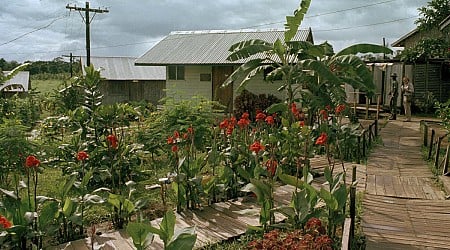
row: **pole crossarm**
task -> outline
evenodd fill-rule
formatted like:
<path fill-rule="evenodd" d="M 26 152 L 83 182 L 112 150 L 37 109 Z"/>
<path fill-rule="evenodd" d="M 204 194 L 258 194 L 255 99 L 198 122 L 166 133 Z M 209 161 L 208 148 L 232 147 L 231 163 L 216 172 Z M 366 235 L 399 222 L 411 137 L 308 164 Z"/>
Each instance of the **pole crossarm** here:
<path fill-rule="evenodd" d="M 90 67 L 90 24 L 97 13 L 108 13 L 109 11 L 110 10 L 97 8 L 98 9 L 93 9 L 89 7 L 89 2 L 86 2 L 86 3 L 85 7 L 69 6 L 71 5 L 67 4 L 66 8 L 70 10 L 80 11 L 79 12 L 82 18 L 86 25 L 86 44 L 87 60 L 86 65 Z M 90 12 L 93 12 L 94 14 L 91 19 L 89 16 Z M 82 11 L 84 11 L 85 15 L 81 15 Z"/>

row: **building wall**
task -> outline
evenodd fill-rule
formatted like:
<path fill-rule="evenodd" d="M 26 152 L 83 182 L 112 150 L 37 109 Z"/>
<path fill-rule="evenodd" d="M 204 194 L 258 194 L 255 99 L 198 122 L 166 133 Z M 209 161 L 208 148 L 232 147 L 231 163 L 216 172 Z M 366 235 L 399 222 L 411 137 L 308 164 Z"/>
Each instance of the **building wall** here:
<path fill-rule="evenodd" d="M 213 99 L 212 98 L 212 81 L 200 81 L 200 74 L 211 74 L 212 68 L 211 66 L 193 65 L 194 66 L 188 65 L 185 68 L 185 80 L 169 80 L 168 74 L 166 78 L 167 96 L 173 98 L 178 101 L 180 100 L 189 99 L 193 96 L 200 96 L 204 97 L 209 100 Z"/>
<path fill-rule="evenodd" d="M 105 80 L 107 81 L 102 81 L 99 87 L 101 93 L 104 95 L 103 100 L 103 104 L 111 104 L 125 102 L 146 101 L 150 102 L 155 105 L 159 104 L 159 100 L 165 96 L 164 90 L 166 87 L 165 81 L 121 81 Z"/>

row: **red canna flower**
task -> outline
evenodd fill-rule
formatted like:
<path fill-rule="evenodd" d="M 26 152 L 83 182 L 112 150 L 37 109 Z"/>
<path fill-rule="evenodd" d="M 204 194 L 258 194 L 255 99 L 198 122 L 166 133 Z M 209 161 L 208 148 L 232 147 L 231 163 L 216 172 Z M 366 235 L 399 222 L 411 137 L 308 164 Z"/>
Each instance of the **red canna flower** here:
<path fill-rule="evenodd" d="M 263 112 L 259 111 L 257 111 L 257 114 L 255 118 L 256 122 L 261 122 L 265 120 L 266 116 Z"/>
<path fill-rule="evenodd" d="M 26 159 L 25 165 L 29 168 L 34 167 L 38 167 L 40 165 L 40 161 L 34 156 L 33 155 L 29 155 Z"/>
<path fill-rule="evenodd" d="M 327 111 L 331 111 L 332 110 L 331 105 L 326 105 L 325 107 Z"/>
<path fill-rule="evenodd" d="M 275 121 L 274 120 L 273 116 L 267 116 L 265 119 L 266 123 L 269 125 L 273 125 Z"/>
<path fill-rule="evenodd" d="M 273 159 L 269 159 L 266 163 L 266 168 L 271 177 L 273 177 L 275 174 L 277 169 L 278 163 L 277 161 Z"/>
<path fill-rule="evenodd" d="M 191 126 L 187 129 L 187 133 L 190 134 L 194 134 L 194 130 L 192 126 Z"/>
<path fill-rule="evenodd" d="M 338 114 L 345 110 L 346 107 L 345 104 L 342 104 L 338 105 L 335 109 L 335 113 Z"/>
<path fill-rule="evenodd" d="M 249 117 L 249 113 L 248 112 L 244 112 L 241 117 L 243 119 L 248 119 Z"/>
<path fill-rule="evenodd" d="M 225 129 L 229 126 L 229 122 L 228 119 L 224 119 L 221 123 L 220 121 L 219 128 L 221 129 Z"/>
<path fill-rule="evenodd" d="M 327 120 L 328 118 L 328 112 L 327 111 L 322 109 L 321 111 L 320 109 L 320 115 L 322 116 L 323 120 Z"/>
<path fill-rule="evenodd" d="M 241 129 L 246 127 L 249 126 L 250 122 L 250 120 L 246 118 L 241 118 L 237 123 Z"/>
<path fill-rule="evenodd" d="M 87 152 L 83 151 L 79 151 L 77 154 L 77 160 L 79 161 L 83 161 L 89 158 L 89 154 L 88 156 Z"/>
<path fill-rule="evenodd" d="M 113 134 L 109 134 L 111 135 L 108 135 L 106 139 L 107 139 L 108 142 L 110 147 L 114 149 L 117 149 L 118 147 L 118 142 L 117 137 Z"/>
<path fill-rule="evenodd" d="M 178 150 L 178 146 L 177 145 L 173 145 L 171 149 L 173 153 L 174 152 L 177 152 Z"/>
<path fill-rule="evenodd" d="M 168 145 L 173 144 L 175 143 L 175 142 L 174 138 L 170 136 L 169 136 L 167 140 L 167 144 L 170 144 Z"/>
<path fill-rule="evenodd" d="M 302 128 L 305 124 L 304 119 L 303 121 L 299 121 L 299 124 Z"/>
<path fill-rule="evenodd" d="M 234 126 L 229 126 L 226 131 L 227 136 L 228 135 L 232 135 L 234 128 Z"/>
<path fill-rule="evenodd" d="M 234 126 L 232 127 L 236 126 L 237 122 L 236 116 L 235 118 L 234 116 L 230 118 L 229 121 L 229 126 Z"/>
<path fill-rule="evenodd" d="M 257 154 L 262 150 L 266 149 L 265 148 L 265 146 L 261 145 L 259 141 L 255 141 L 251 146 L 250 144 L 250 150 L 256 153 Z"/>
<path fill-rule="evenodd" d="M 327 142 L 327 138 L 328 140 L 327 134 L 324 132 L 322 132 L 320 136 L 317 139 L 315 143 L 317 145 L 325 145 Z"/>
<path fill-rule="evenodd" d="M 0 216 L 0 229 L 7 229 L 12 227 L 12 223 L 5 217 L 1 215 Z"/>
<path fill-rule="evenodd" d="M 187 140 L 189 138 L 189 134 L 188 133 L 184 133 L 183 135 L 183 139 Z"/>
<path fill-rule="evenodd" d="M 181 137 L 180 136 L 179 132 L 175 130 L 173 136 L 176 140 L 177 139 Z"/>

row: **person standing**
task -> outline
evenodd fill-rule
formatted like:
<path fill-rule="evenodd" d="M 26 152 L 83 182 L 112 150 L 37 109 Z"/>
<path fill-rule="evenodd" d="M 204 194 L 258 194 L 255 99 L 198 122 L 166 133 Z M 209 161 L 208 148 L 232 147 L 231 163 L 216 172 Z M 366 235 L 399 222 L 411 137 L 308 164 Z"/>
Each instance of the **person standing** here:
<path fill-rule="evenodd" d="M 390 98 L 390 109 L 391 113 L 390 120 L 396 120 L 397 112 L 397 108 L 398 92 L 398 88 L 397 75 L 398 74 L 394 73 L 391 75 L 392 81 L 392 89 L 390 93 L 389 92 Z"/>
<path fill-rule="evenodd" d="M 406 77 L 403 77 L 401 89 L 403 96 L 403 102 L 405 113 L 406 118 L 405 121 L 411 121 L 411 106 L 412 98 L 414 91 L 414 87 L 412 83 L 410 82 L 409 78 L 405 76 Z"/>

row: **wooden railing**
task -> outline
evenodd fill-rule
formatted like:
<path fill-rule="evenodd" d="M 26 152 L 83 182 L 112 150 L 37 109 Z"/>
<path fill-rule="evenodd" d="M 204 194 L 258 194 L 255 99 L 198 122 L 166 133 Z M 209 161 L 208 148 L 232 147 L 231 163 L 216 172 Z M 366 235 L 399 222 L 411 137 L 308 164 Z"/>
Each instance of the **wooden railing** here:
<path fill-rule="evenodd" d="M 437 123 L 423 120 L 420 122 L 420 126 L 423 136 L 423 146 L 427 148 L 428 153 L 427 160 L 433 160 L 433 165 L 438 173 L 442 168 L 442 175 L 450 175 L 448 171 L 449 159 L 449 142 L 447 145 L 446 152 L 444 158 L 440 161 L 441 150 L 441 146 L 444 138 L 448 137 L 449 133 L 443 133 L 442 135 L 438 135 L 435 129 L 429 127 L 430 123 Z M 428 142 L 428 135 L 431 128 L 430 140 Z"/>

